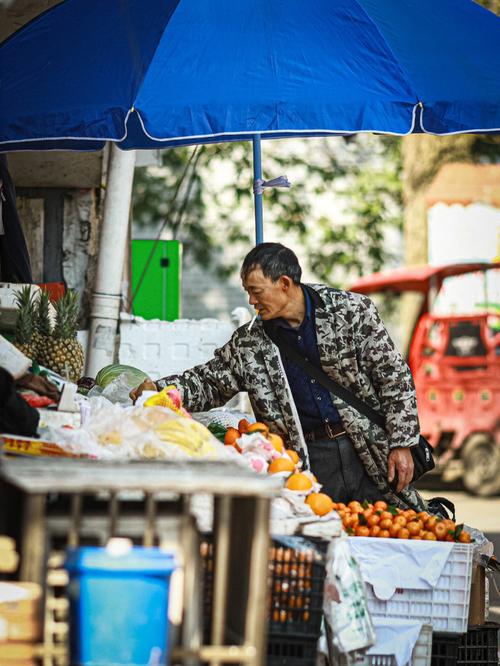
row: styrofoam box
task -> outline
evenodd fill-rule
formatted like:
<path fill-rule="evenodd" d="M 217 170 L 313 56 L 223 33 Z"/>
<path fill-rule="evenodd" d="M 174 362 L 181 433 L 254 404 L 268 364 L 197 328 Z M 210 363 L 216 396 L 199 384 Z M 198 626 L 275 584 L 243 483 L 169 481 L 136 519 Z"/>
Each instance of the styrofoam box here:
<path fill-rule="evenodd" d="M 230 338 L 234 331 L 234 326 L 230 323 L 212 319 L 190 320 L 182 319 L 171 322 L 156 320 L 147 320 L 122 313 L 120 327 L 119 363 L 136 366 L 148 374 L 153 380 L 172 374 L 179 373 L 211 359 L 216 348 L 223 346 Z"/>
<path fill-rule="evenodd" d="M 421 630 L 412 652 L 412 656 L 408 666 L 431 666 L 432 646 L 432 627 L 424 623 Z M 356 666 L 396 666 L 396 658 L 392 655 L 368 655 L 366 654 L 359 657 L 355 662 Z"/>
<path fill-rule="evenodd" d="M 387 601 L 379 600 L 374 593 L 373 588 L 369 583 L 365 584 L 369 611 L 375 616 L 394 617 L 413 619 L 418 619 L 425 623 L 431 624 L 434 632 L 453 633 L 466 633 L 469 610 L 473 549 L 474 545 L 455 543 L 435 587 L 427 590 L 404 589 L 398 588 L 392 597 Z"/>

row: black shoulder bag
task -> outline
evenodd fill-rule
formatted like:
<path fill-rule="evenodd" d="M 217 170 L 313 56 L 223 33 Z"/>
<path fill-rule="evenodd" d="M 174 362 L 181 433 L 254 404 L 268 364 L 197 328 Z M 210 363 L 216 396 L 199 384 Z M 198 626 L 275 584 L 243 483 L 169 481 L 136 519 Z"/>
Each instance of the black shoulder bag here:
<path fill-rule="evenodd" d="M 309 362 L 295 349 L 286 342 L 278 331 L 274 331 L 272 336 L 280 349 L 290 360 L 303 369 L 329 391 L 351 406 L 381 428 L 385 430 L 385 419 L 369 405 L 332 379 L 321 369 L 317 368 Z M 418 444 L 410 447 L 414 465 L 412 483 L 435 467 L 432 447 L 424 437 L 420 435 Z"/>

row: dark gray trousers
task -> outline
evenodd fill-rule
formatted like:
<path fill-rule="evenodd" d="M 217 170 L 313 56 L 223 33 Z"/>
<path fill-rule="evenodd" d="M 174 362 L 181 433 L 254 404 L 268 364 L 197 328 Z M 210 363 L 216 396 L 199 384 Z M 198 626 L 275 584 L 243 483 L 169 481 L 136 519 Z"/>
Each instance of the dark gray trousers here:
<path fill-rule="evenodd" d="M 350 439 L 346 434 L 334 440 L 320 440 L 307 443 L 310 460 L 311 470 L 323 487 L 320 491 L 327 494 L 336 502 L 348 503 L 353 500 L 374 502 L 382 498 L 382 494 L 368 475 Z"/>

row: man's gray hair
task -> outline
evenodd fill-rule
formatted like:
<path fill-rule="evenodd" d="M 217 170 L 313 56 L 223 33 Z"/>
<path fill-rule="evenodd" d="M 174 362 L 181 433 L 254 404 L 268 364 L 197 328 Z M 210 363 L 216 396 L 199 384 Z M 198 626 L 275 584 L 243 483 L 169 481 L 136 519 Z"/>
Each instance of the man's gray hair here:
<path fill-rule="evenodd" d="M 242 280 L 246 279 L 250 272 L 257 268 L 260 268 L 264 276 L 275 282 L 282 276 L 287 276 L 292 279 L 295 284 L 300 284 L 302 270 L 300 266 L 296 255 L 292 250 L 279 243 L 261 243 L 252 249 L 246 256 L 243 262 L 240 273 Z"/>

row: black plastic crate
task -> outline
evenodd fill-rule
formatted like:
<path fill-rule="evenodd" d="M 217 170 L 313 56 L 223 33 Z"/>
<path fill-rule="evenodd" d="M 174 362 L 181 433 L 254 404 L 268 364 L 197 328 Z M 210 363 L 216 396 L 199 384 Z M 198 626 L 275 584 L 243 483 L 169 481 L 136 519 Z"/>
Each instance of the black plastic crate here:
<path fill-rule="evenodd" d="M 498 651 L 499 625 L 495 623 L 488 623 L 488 624 L 470 628 L 462 638 L 459 650 L 457 665 L 461 666 L 463 665 L 484 666 L 498 666 Z"/>
<path fill-rule="evenodd" d="M 431 666 L 457 666 L 458 660 L 459 650 L 461 643 L 462 635 L 433 633 L 432 646 Z"/>
<path fill-rule="evenodd" d="M 315 666 L 317 655 L 317 639 L 301 639 L 286 637 L 279 639 L 269 637 L 267 648 L 267 653 L 266 666 Z"/>
<path fill-rule="evenodd" d="M 268 600 L 268 634 L 271 640 L 284 635 L 299 638 L 318 640 L 320 634 L 323 609 L 323 592 L 325 576 L 325 558 L 328 542 L 319 538 L 291 536 L 273 540 L 269 553 L 269 574 L 270 596 Z M 212 607 L 212 596 L 214 580 L 214 548 L 211 536 L 204 535 L 200 550 L 202 558 L 204 581 L 203 607 L 205 640 L 210 634 Z"/>

